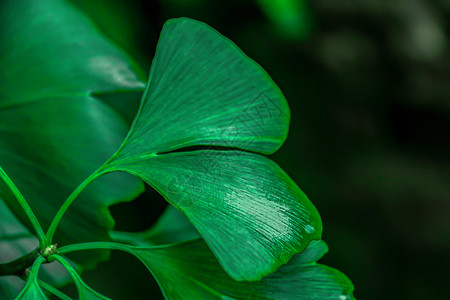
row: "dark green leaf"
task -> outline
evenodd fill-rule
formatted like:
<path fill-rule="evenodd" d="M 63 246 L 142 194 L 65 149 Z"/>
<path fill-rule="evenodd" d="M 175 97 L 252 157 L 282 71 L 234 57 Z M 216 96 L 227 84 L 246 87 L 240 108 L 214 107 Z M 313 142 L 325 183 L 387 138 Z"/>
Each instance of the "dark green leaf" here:
<path fill-rule="evenodd" d="M 327 245 L 322 241 L 312 241 L 304 252 L 293 257 L 288 264 L 282 266 L 274 273 L 256 282 L 235 281 L 226 274 L 204 241 L 198 238 L 197 240 L 161 246 L 154 246 L 140 247 L 108 242 L 82 244 L 66 246 L 60 249 L 62 253 L 67 253 L 72 251 L 105 248 L 125 251 L 137 257 L 149 270 L 157 280 L 166 299 L 294 299 L 298 300 L 323 299 L 346 300 L 353 299 L 353 285 L 345 275 L 332 268 L 316 263 L 327 251 Z"/>
<path fill-rule="evenodd" d="M 28 201 L 44 228 L 48 226 L 62 202 L 78 184 L 112 154 L 125 134 L 126 128 L 121 122 L 117 122 L 117 114 L 100 101 L 87 97 L 52 99 L 15 106 L 0 110 L 0 159 L 5 169 Z M 106 207 L 121 200 L 131 199 L 141 191 L 142 185 L 129 175 L 115 173 L 115 176 L 102 178 L 95 182 L 84 192 L 69 210 L 59 227 L 55 241 L 61 245 L 77 241 L 108 240 L 107 231 L 113 228 L 113 221 Z M 5 199 L 9 205 L 20 218 L 22 222 L 26 222 L 26 217 L 15 199 L 7 198 L 5 194 Z"/>
<path fill-rule="evenodd" d="M 24 0 L 20 1 L 8 0 L 2 0 L 0 8 L 0 80 L 2 84 L 0 88 L 0 108 L 30 101 L 42 100 L 52 96 L 75 95 L 86 95 L 91 92 L 126 90 L 142 90 L 143 84 L 135 73 L 139 71 L 130 59 L 119 49 L 99 33 L 90 21 L 67 2 L 59 0 Z"/>
<path fill-rule="evenodd" d="M 141 106 L 139 114 L 119 155 L 126 156 L 165 152 L 182 147 L 197 145 L 217 145 L 241 148 L 263 153 L 272 153 L 280 147 L 287 135 L 289 119 L 289 111 L 286 100 L 279 89 L 262 68 L 247 56 L 233 43 L 205 24 L 194 20 L 182 18 L 168 21 L 163 28 L 151 69 L 149 82 Z"/>
<path fill-rule="evenodd" d="M 307 299 L 332 299 L 339 300 L 352 299 L 353 285 L 345 275 L 334 269 L 320 264 L 314 263 L 326 253 L 327 247 L 323 241 L 313 241 L 307 249 L 301 254 L 294 256 L 291 261 L 276 272 L 257 282 L 236 282 L 224 272 L 202 239 L 189 242 L 157 248 L 133 248 L 130 252 L 138 257 L 151 271 L 158 281 L 166 299 L 294 299 L 298 300 Z"/>
<path fill-rule="evenodd" d="M 89 95 L 142 90 L 143 86 L 133 62 L 120 50 L 97 31 L 91 22 L 65 1 L 48 0 L 36 1 L 27 0 L 19 1 L 6 0 L 0 2 L 0 92 L 0 163 L 28 201 L 45 229 L 48 225 L 62 202 L 79 183 L 111 156 L 121 143 L 128 127 L 121 116 L 103 103 Z M 143 188 L 142 183 L 124 174 L 117 174 L 108 178 L 102 178 L 89 187 L 69 210 L 57 232 L 56 242 L 62 244 L 76 241 L 107 240 L 113 221 L 107 209 L 110 204 L 134 198 Z M 29 225 L 16 200 L 0 192 L 6 203 L 25 225 Z M 94 262 L 100 258 L 104 259 L 106 253 L 98 253 L 90 256 L 85 262 Z"/>
<path fill-rule="evenodd" d="M 204 238 L 226 271 L 236 280 L 258 280 L 274 271 L 289 260 L 291 256 L 304 250 L 311 240 L 320 239 L 322 227 L 320 218 L 315 208 L 304 194 L 297 186 L 274 162 L 260 155 L 237 151 L 194 151 L 150 156 L 145 158 L 113 161 L 106 171 L 122 170 L 135 174 L 159 191 L 171 204 L 184 213 Z"/>

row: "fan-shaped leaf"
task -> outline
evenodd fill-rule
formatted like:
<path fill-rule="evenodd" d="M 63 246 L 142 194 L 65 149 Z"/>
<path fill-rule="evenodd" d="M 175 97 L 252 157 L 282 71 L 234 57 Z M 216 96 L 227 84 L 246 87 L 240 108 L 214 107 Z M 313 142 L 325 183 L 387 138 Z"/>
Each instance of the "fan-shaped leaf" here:
<path fill-rule="evenodd" d="M 205 24 L 191 19 L 182 18 L 167 21 L 163 28 L 152 65 L 149 81 L 139 113 L 119 156 L 125 156 L 164 152 L 183 147 L 195 145 L 217 145 L 241 148 L 263 153 L 272 153 L 280 147 L 287 135 L 289 119 L 289 109 L 282 93 L 261 67 L 248 57 L 233 43 Z"/>
<path fill-rule="evenodd" d="M 92 243 L 67 246 L 60 249 L 62 253 L 85 249 L 106 248 L 125 251 L 137 257 L 149 270 L 157 280 L 166 299 L 293 299 L 300 300 L 321 299 L 348 300 L 353 299 L 353 285 L 345 275 L 332 268 L 316 263 L 327 251 L 327 245 L 322 241 L 312 241 L 305 251 L 293 257 L 288 264 L 281 267 L 274 273 L 256 282 L 235 281 L 225 273 L 208 247 L 201 239 L 161 246 L 133 246 L 114 243 Z M 141 244 L 142 241 L 136 243 Z"/>
<path fill-rule="evenodd" d="M 313 241 L 307 249 L 301 254 L 294 256 L 290 262 L 274 273 L 257 282 L 238 282 L 229 277 L 223 270 L 204 242 L 199 240 L 151 249 L 142 249 L 136 248 L 131 250 L 149 269 L 158 281 L 167 299 L 294 299 L 298 300 L 321 299 L 349 300 L 354 299 L 352 295 L 353 285 L 345 275 L 334 269 L 315 262 L 326 253 L 327 247 L 323 241 Z"/>
<path fill-rule="evenodd" d="M 156 155 L 134 160 L 117 160 L 106 166 L 105 172 L 120 170 L 135 174 L 159 191 L 170 203 L 185 214 L 203 237 L 228 273 L 236 280 L 258 280 L 274 271 L 289 260 L 291 256 L 304 250 L 311 240 L 320 238 L 322 229 L 319 215 L 315 208 L 304 194 L 288 176 L 272 161 L 260 155 L 237 151 L 194 151 Z"/>

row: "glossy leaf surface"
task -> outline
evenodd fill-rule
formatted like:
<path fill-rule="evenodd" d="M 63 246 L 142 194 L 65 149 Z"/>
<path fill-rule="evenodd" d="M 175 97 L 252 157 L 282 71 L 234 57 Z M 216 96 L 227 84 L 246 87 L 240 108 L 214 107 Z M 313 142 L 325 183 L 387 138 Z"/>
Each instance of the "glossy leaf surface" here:
<path fill-rule="evenodd" d="M 17 219 L 0 198 L 0 263 L 7 263 L 29 253 L 37 247 L 38 243 L 36 237 L 32 234 Z M 24 287 L 25 282 L 16 276 L 0 276 L 0 299 L 5 300 L 14 299 Z M 69 278 L 63 267 L 56 264 L 47 264 L 40 267 L 40 278 L 56 286 L 60 286 L 66 283 Z"/>
<path fill-rule="evenodd" d="M 126 142 L 118 156 L 126 156 L 165 152 L 182 147 L 197 145 L 217 145 L 241 148 L 263 153 L 272 153 L 280 147 L 287 135 L 289 119 L 289 109 L 282 93 L 262 68 L 242 52 L 236 45 L 207 25 L 191 19 L 182 18 L 167 21 L 163 28 L 152 65 L 149 81 L 138 116 Z"/>
<path fill-rule="evenodd" d="M 274 271 L 289 260 L 291 256 L 304 250 L 311 240 L 320 238 L 322 229 L 320 217 L 314 206 L 296 185 L 274 162 L 260 155 L 237 151 L 192 151 L 142 157 L 138 160 L 119 160 L 106 167 L 106 171 L 122 170 L 135 174 L 159 191 L 170 203 L 185 214 L 206 241 L 226 271 L 236 280 L 258 280 Z"/>
<path fill-rule="evenodd" d="M 66 1 L 47 0 L 37 1 L 18 1 L 6 0 L 0 2 L 0 92 L 0 163 L 27 200 L 45 229 L 64 200 L 79 183 L 111 156 L 124 138 L 128 126 L 121 116 L 100 100 L 93 98 L 92 94 L 134 91 L 142 89 L 144 84 L 139 80 L 134 64 L 123 52 L 101 35 L 89 21 Z M 107 240 L 113 221 L 107 209 L 110 204 L 134 198 L 144 188 L 139 181 L 124 174 L 117 174 L 99 180 L 86 190 L 69 210 L 56 234 L 55 241 L 62 244 L 78 241 Z M 16 201 L 0 192 L 6 203 L 25 225 L 29 225 Z M 82 260 L 90 267 L 92 262 L 106 258 L 106 253 L 98 254 Z"/>

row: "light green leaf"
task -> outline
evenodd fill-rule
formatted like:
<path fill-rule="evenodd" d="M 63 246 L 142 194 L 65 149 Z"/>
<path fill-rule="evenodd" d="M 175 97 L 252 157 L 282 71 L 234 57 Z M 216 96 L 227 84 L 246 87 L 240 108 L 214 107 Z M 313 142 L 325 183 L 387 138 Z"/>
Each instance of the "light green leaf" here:
<path fill-rule="evenodd" d="M 108 300 L 110 299 L 104 296 L 103 296 L 85 284 L 84 282 L 73 267 L 70 264 L 66 259 L 58 255 L 54 255 L 53 257 L 62 265 L 64 266 L 71 276 L 77 288 L 78 292 L 79 300 L 94 300 L 98 299 L 103 300 Z"/>
<path fill-rule="evenodd" d="M 104 172 L 119 170 L 137 175 L 161 193 L 167 201 L 185 214 L 206 241 L 226 271 L 236 280 L 257 280 L 271 273 L 289 260 L 291 256 L 304 250 L 312 239 L 320 239 L 322 230 L 321 220 L 317 211 L 310 201 L 291 179 L 272 161 L 260 155 L 239 151 L 205 151 L 199 151 L 172 153 L 127 160 L 117 160 L 106 166 Z"/>
<path fill-rule="evenodd" d="M 0 198 L 0 263 L 6 263 L 29 253 L 37 247 L 38 243 L 36 237 L 25 228 L 9 210 Z M 0 300 L 10 300 L 15 298 L 23 288 L 25 284 L 23 280 L 16 276 L 0 276 Z M 62 286 L 70 279 L 63 267 L 57 264 L 47 264 L 40 267 L 40 277 L 55 286 Z"/>
<path fill-rule="evenodd" d="M 183 147 L 198 145 L 216 145 L 240 148 L 263 153 L 272 153 L 280 147 L 287 135 L 289 119 L 289 111 L 286 100 L 279 89 L 262 68 L 242 52 L 236 45 L 207 25 L 191 19 L 181 18 L 167 21 L 163 28 L 152 65 L 149 82 L 138 115 L 126 141 L 118 155 L 122 157 L 164 152 Z"/>
<path fill-rule="evenodd" d="M 40 287 L 38 283 L 38 275 L 39 269 L 41 265 L 45 260 L 41 255 L 36 260 L 33 265 L 25 286 L 22 291 L 16 299 L 19 300 L 46 300 L 48 299 L 43 292 Z"/>

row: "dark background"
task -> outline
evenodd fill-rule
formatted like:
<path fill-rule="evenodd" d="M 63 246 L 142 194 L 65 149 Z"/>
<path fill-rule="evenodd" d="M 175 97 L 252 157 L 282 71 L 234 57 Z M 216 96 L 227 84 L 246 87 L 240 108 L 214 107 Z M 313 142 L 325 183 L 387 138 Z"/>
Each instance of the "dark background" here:
<path fill-rule="evenodd" d="M 131 0 L 109 1 L 73 0 L 102 30 L 140 63 L 144 70 L 148 72 L 162 24 L 169 18 L 184 16 L 204 21 L 233 41 L 268 72 L 284 93 L 289 103 L 292 114 L 289 137 L 281 150 L 271 157 L 296 181 L 320 211 L 324 226 L 323 237 L 331 249 L 322 262 L 339 269 L 350 277 L 355 286 L 355 296 L 360 299 L 448 299 L 450 272 L 450 179 L 449 165 L 450 95 L 449 75 L 450 65 L 449 36 L 450 2 L 443 0 L 396 0 L 386 1 L 368 0 L 298 1 L 297 22 L 283 23 L 283 17 L 275 10 L 260 5 L 265 1 L 162 0 L 158 1 Z M 117 299 L 159 299 L 161 295 L 156 284 L 143 266 L 127 254 L 113 253 L 112 263 L 102 263 L 98 270 L 85 274 L 86 281 L 94 288 Z M 135 202 L 112 207 L 117 229 L 138 231 L 148 228 L 165 208 L 165 200 L 150 190 Z"/>

